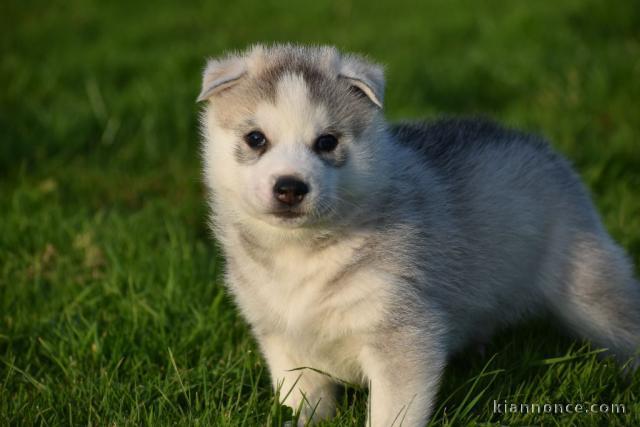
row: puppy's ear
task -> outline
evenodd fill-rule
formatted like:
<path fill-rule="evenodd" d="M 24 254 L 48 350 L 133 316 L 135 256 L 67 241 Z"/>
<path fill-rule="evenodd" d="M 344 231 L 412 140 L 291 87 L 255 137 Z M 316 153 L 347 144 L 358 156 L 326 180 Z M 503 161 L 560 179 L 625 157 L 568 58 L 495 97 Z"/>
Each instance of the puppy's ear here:
<path fill-rule="evenodd" d="M 202 88 L 196 102 L 205 101 L 220 92 L 233 86 L 247 73 L 247 68 L 245 59 L 237 56 L 233 56 L 223 59 L 213 59 L 209 60 L 204 71 L 203 78 Z"/>
<path fill-rule="evenodd" d="M 352 55 L 343 56 L 340 67 L 339 77 L 348 80 L 351 85 L 362 92 L 376 105 L 381 109 L 383 106 L 384 88 L 385 84 L 383 68 L 377 64 L 369 62 L 360 57 Z"/>

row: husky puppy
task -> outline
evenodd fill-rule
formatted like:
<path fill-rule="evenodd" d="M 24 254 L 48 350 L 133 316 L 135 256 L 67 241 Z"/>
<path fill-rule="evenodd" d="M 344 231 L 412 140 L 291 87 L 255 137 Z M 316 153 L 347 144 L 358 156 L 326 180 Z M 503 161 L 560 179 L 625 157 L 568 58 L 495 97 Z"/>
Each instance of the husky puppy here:
<path fill-rule="evenodd" d="M 625 253 L 606 232 L 585 188 L 568 163 L 539 138 L 480 120 L 443 120 L 430 123 L 387 124 L 383 115 L 384 76 L 381 67 L 358 56 L 340 53 L 336 48 L 286 45 L 254 46 L 247 51 L 208 61 L 199 100 L 207 102 L 201 118 L 205 180 L 210 193 L 214 230 L 227 258 L 227 284 L 245 318 L 249 322 L 270 369 L 273 383 L 285 404 L 301 411 L 300 423 L 328 418 L 335 412 L 336 378 L 370 387 L 368 426 L 423 426 L 428 422 L 447 358 L 471 342 L 488 339 L 495 330 L 533 314 L 552 313 L 574 333 L 608 349 L 623 362 L 640 363 L 636 352 L 640 346 L 640 288 Z"/>

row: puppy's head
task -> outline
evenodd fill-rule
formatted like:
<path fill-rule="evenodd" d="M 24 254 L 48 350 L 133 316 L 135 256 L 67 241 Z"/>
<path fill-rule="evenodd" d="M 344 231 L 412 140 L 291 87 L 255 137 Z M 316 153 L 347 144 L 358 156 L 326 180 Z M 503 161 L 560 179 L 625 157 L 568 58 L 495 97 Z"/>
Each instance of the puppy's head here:
<path fill-rule="evenodd" d="M 382 110 L 384 80 L 381 68 L 356 56 L 340 54 L 334 47 L 256 46 L 245 52 L 209 61 L 204 72 L 202 91 L 198 100 L 208 102 L 202 118 L 205 139 L 204 152 L 207 183 L 214 193 L 217 204 L 239 215 L 243 215 L 281 227 L 303 227 L 327 223 L 358 209 L 374 189 L 378 179 L 376 141 L 384 130 Z"/>

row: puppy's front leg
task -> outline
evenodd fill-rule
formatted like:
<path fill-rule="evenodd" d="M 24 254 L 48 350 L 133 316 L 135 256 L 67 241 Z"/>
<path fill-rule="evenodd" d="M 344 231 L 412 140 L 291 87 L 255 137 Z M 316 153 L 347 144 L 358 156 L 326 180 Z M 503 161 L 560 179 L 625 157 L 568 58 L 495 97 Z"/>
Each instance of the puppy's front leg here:
<path fill-rule="evenodd" d="M 332 417 L 335 411 L 335 397 L 337 390 L 336 385 L 328 376 L 309 369 L 298 369 L 309 365 L 300 362 L 292 355 L 296 350 L 291 348 L 291 344 L 278 335 L 269 335 L 258 338 L 270 370 L 274 390 L 279 391 L 280 400 L 282 404 L 290 407 L 295 411 L 301 408 L 298 425 L 302 426 L 309 421 L 315 422 Z"/>
<path fill-rule="evenodd" d="M 395 332 L 390 340 L 365 347 L 361 355 L 362 368 L 369 381 L 369 406 L 366 427 L 379 427 L 400 426 L 407 427 L 424 427 L 430 416 L 442 373 L 444 369 L 446 356 L 436 346 L 428 347 L 420 337 L 400 336 Z"/>

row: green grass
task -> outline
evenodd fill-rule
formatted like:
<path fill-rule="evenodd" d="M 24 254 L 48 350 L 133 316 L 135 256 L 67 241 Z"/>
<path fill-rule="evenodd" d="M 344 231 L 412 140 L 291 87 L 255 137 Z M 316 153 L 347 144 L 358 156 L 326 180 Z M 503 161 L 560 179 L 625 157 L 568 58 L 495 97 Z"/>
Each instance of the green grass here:
<path fill-rule="evenodd" d="M 46 2 L 7 0 L 0 7 L 0 356 L 0 425 L 248 425 L 281 424 L 291 413 L 274 402 L 265 365 L 246 326 L 222 287 L 222 261 L 206 226 L 206 213 L 199 169 L 196 95 L 205 58 L 261 40 L 329 43 L 366 54 L 388 65 L 387 113 L 390 118 L 482 113 L 549 137 L 555 147 L 571 159 L 592 192 L 608 229 L 640 266 L 640 10 L 635 2 L 586 0 L 520 2 L 498 1 L 429 1 L 417 6 L 406 0 L 383 3 L 342 0 L 328 2 L 204 1 L 181 5 L 177 2 L 87 1 Z M 461 355 L 447 370 L 433 425 L 640 425 L 640 375 L 627 382 L 614 364 L 598 360 L 591 347 L 563 337 L 542 320 L 497 335 L 484 357 L 471 352 Z M 493 414 L 493 400 L 514 402 L 541 403 L 625 403 L 626 415 Z M 348 390 L 333 426 L 363 425 L 366 390 Z"/>

